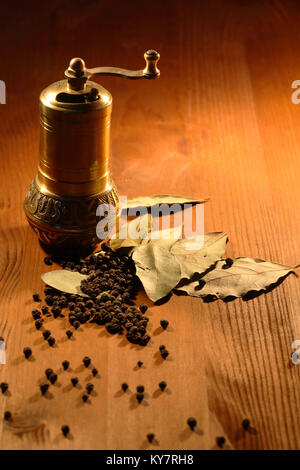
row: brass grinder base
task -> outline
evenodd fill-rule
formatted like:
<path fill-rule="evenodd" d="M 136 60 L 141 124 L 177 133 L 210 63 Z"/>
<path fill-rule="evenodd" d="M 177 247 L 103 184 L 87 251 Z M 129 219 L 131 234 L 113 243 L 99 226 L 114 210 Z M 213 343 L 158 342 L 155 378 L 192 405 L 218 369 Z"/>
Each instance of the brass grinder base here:
<path fill-rule="evenodd" d="M 112 204 L 118 212 L 118 196 L 114 183 L 111 182 L 111 190 L 92 196 L 60 197 L 42 192 L 34 179 L 27 192 L 24 203 L 24 208 L 29 224 L 37 234 L 42 246 L 46 251 L 56 253 L 87 253 L 93 251 L 101 241 L 96 234 L 96 226 L 101 218 L 96 216 L 96 209 L 101 204 Z"/>

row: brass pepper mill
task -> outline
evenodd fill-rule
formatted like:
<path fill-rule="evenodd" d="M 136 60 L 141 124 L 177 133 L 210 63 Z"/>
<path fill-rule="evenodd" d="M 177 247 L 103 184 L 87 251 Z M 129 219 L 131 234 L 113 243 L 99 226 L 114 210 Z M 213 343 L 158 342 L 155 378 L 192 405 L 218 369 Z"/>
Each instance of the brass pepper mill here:
<path fill-rule="evenodd" d="M 143 70 L 134 71 L 112 67 L 101 67 L 87 69 L 83 60 L 79 58 L 72 59 L 65 73 L 66 80 L 56 82 L 46 88 L 40 95 L 40 156 L 37 174 L 27 192 L 24 203 L 24 208 L 28 221 L 37 234 L 42 244 L 48 249 L 77 250 L 84 251 L 94 249 L 99 242 L 96 234 L 97 221 L 96 210 L 99 204 L 108 203 L 118 208 L 118 194 L 109 172 L 110 146 L 110 125 L 112 106 L 112 96 L 106 89 L 89 79 L 94 75 L 112 75 L 133 79 L 151 79 L 159 77 L 160 73 L 157 66 L 160 54 L 153 50 L 149 50 L 144 55 L 146 65 Z"/>

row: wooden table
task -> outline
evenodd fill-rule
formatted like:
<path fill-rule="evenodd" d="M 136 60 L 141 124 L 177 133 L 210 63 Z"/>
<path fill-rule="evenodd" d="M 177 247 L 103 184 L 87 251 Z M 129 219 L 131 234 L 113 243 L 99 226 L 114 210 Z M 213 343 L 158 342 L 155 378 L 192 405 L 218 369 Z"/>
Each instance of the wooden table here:
<path fill-rule="evenodd" d="M 73 341 L 65 341 L 63 324 L 49 319 L 49 327 L 57 339 L 57 348 L 49 348 L 34 327 L 30 312 L 35 306 L 31 298 L 33 291 L 42 292 L 41 273 L 47 270 L 43 262 L 44 254 L 25 219 L 22 204 L 25 192 L 36 171 L 38 158 L 39 121 L 38 100 L 40 91 L 54 81 L 60 80 L 71 56 L 82 56 L 88 66 L 107 65 L 139 68 L 145 49 L 156 48 L 161 54 L 161 80 L 133 82 L 110 77 L 101 78 L 102 85 L 110 90 L 115 100 L 112 129 L 113 148 L 112 169 L 120 194 L 132 196 L 169 193 L 211 198 L 205 209 L 205 231 L 226 231 L 229 235 L 228 256 L 252 256 L 292 265 L 299 263 L 299 239 L 300 107 L 291 102 L 291 83 L 299 77 L 300 10 L 296 1 L 175 1 L 65 1 L 39 3 L 29 2 L 12 10 L 9 3 L 1 6 L 1 29 L 0 79 L 7 84 L 7 105 L 0 105 L 1 243 L 0 271 L 1 285 L 0 334 L 7 344 L 7 364 L 0 366 L 0 381 L 8 381 L 10 393 L 0 397 L 0 416 L 8 409 L 14 414 L 13 426 L 7 426 L 0 420 L 1 449 L 214 449 L 216 436 L 225 435 L 229 449 L 297 449 L 300 445 L 300 366 L 291 366 L 292 341 L 300 339 L 300 288 L 298 279 L 293 275 L 272 292 L 249 301 L 203 303 L 200 299 L 175 296 L 163 306 L 150 306 L 152 341 L 144 350 L 131 345 L 125 339 L 108 335 L 103 327 L 82 327 Z M 82 388 L 91 376 L 80 364 L 84 355 L 90 355 L 101 376 L 94 380 L 96 393 L 88 405 L 81 402 L 79 389 L 71 389 L 69 381 L 72 374 L 78 375 Z M 47 398 L 41 398 L 38 387 L 47 366 L 57 370 L 60 378 Z M 137 384 L 145 384 L 147 401 L 138 407 L 133 393 Z M 163 343 L 170 349 L 170 359 L 162 363 L 157 356 L 158 346 Z M 190 415 L 198 420 L 197 433 L 189 431 L 185 422 Z M 32 346 L 34 359 L 26 362 L 22 353 L 24 346 Z M 170 330 L 162 333 L 158 321 L 164 317 L 170 321 Z M 64 423 L 71 427 L 71 436 L 66 440 L 59 430 Z M 243 418 L 251 419 L 251 433 L 240 430 Z M 159 393 L 157 385 L 160 380 L 168 381 L 168 392 Z M 70 359 L 72 372 L 62 372 L 61 361 Z M 158 442 L 147 444 L 146 435 L 154 431 Z M 120 393 L 120 383 L 129 382 L 130 393 Z M 139 359 L 145 364 L 140 370 L 135 367 Z"/>

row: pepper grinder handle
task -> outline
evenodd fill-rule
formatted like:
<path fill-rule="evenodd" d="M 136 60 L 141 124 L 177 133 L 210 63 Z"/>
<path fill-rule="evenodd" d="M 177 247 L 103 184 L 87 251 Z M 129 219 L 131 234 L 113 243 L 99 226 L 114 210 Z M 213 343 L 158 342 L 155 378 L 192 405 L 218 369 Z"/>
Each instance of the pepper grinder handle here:
<path fill-rule="evenodd" d="M 70 87 L 75 90 L 81 90 L 85 82 L 94 75 L 106 75 L 117 76 L 130 79 L 139 79 L 143 78 L 150 79 L 154 79 L 160 77 L 160 72 L 157 65 L 160 55 L 156 50 L 149 50 L 144 53 L 146 64 L 145 68 L 140 70 L 130 70 L 114 67 L 98 67 L 89 69 L 85 67 L 84 61 L 80 58 L 73 58 L 70 62 L 68 69 L 65 72 L 65 77 L 68 79 Z"/>

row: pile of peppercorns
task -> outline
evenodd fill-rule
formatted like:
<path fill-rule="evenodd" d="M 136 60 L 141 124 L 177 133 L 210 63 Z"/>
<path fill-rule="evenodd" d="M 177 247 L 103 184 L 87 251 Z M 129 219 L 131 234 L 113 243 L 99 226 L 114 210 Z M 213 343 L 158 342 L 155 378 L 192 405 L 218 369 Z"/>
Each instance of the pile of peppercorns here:
<path fill-rule="evenodd" d="M 36 308 L 32 313 L 36 328 L 41 329 L 43 322 L 42 315 L 58 318 L 64 316 L 63 309 L 67 309 L 69 322 L 75 330 L 82 324 L 89 322 L 99 325 L 105 325 L 107 331 L 111 334 L 122 334 L 126 330 L 126 337 L 129 342 L 143 346 L 147 345 L 150 339 L 146 331 L 149 318 L 144 315 L 148 308 L 146 304 L 141 304 L 139 308 L 133 303 L 141 283 L 135 274 L 135 267 L 132 259 L 126 256 L 120 257 L 106 245 L 102 245 L 102 251 L 90 257 L 74 261 L 56 261 L 65 269 L 87 275 L 89 276 L 81 282 L 81 291 L 89 297 L 61 292 L 46 285 L 45 290 L 45 301 L 47 305 L 42 306 L 40 311 Z M 43 335 L 51 347 L 56 342 L 49 330 L 44 330 Z M 73 330 L 67 330 L 66 333 L 69 339 L 73 335 Z M 34 294 L 33 299 L 40 302 L 39 296 Z M 49 265 L 47 256 L 44 261 Z"/>

